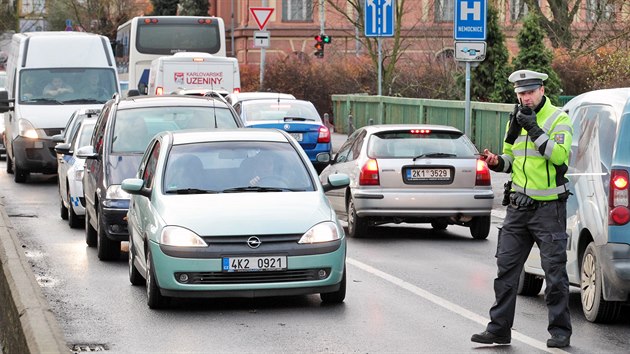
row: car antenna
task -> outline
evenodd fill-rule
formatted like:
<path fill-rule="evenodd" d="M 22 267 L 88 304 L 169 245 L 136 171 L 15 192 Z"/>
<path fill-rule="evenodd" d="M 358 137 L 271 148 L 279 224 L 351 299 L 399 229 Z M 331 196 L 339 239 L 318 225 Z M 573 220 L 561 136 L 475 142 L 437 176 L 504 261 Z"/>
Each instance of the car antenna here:
<path fill-rule="evenodd" d="M 213 104 L 214 126 L 216 130 L 218 127 L 217 123 L 216 108 L 216 103 L 215 98 L 211 96 L 211 97 Z M 213 82 L 212 81 L 210 82 L 211 86 L 211 90 L 214 92 Z"/>

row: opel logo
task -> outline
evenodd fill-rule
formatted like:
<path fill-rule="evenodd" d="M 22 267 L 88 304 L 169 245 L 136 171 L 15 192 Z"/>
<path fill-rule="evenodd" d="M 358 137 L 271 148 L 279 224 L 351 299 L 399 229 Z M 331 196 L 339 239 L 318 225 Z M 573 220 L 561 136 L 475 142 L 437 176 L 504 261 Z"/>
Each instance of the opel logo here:
<path fill-rule="evenodd" d="M 284 126 L 284 130 L 288 131 L 289 129 L 290 131 L 290 125 L 289 124 L 285 124 Z"/>
<path fill-rule="evenodd" d="M 258 248 L 261 244 L 262 243 L 260 239 L 259 238 L 255 236 L 248 237 L 247 244 L 250 248 L 254 249 Z"/>

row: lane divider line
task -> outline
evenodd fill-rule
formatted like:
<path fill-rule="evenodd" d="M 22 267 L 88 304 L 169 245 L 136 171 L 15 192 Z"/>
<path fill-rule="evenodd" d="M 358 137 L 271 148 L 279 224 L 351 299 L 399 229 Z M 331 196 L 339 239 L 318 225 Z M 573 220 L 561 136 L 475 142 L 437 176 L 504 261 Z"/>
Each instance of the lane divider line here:
<path fill-rule="evenodd" d="M 379 270 L 371 266 L 352 258 L 347 257 L 346 262 L 356 267 L 380 278 L 427 300 L 447 310 L 479 324 L 485 327 L 490 320 L 458 305 L 394 276 Z M 549 353 L 557 353 L 568 354 L 568 352 L 555 348 L 547 348 L 546 344 L 535 339 L 527 336 L 515 330 L 512 330 L 512 338 L 531 346 Z M 474 345 L 477 343 L 470 342 Z"/>

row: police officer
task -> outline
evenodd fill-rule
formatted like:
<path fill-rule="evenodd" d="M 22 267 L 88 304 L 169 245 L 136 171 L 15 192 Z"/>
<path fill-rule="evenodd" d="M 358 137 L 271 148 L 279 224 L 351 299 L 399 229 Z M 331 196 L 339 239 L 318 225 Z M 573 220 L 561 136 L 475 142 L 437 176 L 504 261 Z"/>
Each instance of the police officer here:
<path fill-rule="evenodd" d="M 511 330 L 514 319 L 519 278 L 534 242 L 538 245 L 546 281 L 545 298 L 548 310 L 548 331 L 551 335 L 546 347 L 565 347 L 570 345 L 571 327 L 569 308 L 569 283 L 566 268 L 567 235 L 566 230 L 566 201 L 569 195 L 566 176 L 572 137 L 572 125 L 567 114 L 551 104 L 549 98 L 545 96 L 543 82 L 549 75 L 529 70 L 517 70 L 508 77 L 513 84 L 520 104 L 509 122 L 502 154 L 497 156 L 485 148 L 484 155 L 489 168 L 497 172 L 511 173 L 512 184 L 504 224 L 500 231 L 496 255 L 498 271 L 494 282 L 495 302 L 490 310 L 490 320 L 484 332 L 472 336 L 471 341 L 486 344 L 509 344 L 511 340 Z"/>

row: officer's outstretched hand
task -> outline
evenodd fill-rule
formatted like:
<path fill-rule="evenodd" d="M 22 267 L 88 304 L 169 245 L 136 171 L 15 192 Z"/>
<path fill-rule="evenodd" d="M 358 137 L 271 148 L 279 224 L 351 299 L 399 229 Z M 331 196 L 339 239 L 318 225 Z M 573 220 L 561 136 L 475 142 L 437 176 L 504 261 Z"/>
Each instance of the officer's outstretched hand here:
<path fill-rule="evenodd" d="M 538 126 L 536 119 L 536 113 L 529 107 L 525 106 L 520 109 L 516 116 L 517 121 L 521 127 L 522 127 L 527 131 L 529 136 L 531 136 L 534 141 L 543 134 L 544 134 L 543 130 Z"/>

